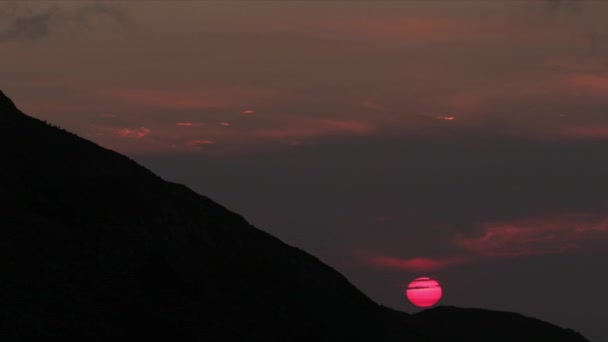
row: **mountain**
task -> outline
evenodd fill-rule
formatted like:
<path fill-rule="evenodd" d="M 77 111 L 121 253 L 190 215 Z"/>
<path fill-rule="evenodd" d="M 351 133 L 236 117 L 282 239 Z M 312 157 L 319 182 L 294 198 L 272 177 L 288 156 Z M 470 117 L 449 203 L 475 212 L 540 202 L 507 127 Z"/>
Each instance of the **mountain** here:
<path fill-rule="evenodd" d="M 181 185 L 165 181 L 129 158 L 24 114 L 0 91 L 0 208 L 0 330 L 3 341 L 23 341 L 56 338 L 66 341 L 108 341 L 161 339 L 183 341 L 439 341 L 433 338 L 476 336 L 476 324 L 456 325 L 445 323 L 464 309 L 432 310 L 418 315 L 409 315 L 377 305 L 334 270 L 309 254 L 288 245 L 249 224 L 240 216 Z M 560 328 L 522 319 L 543 331 L 566 331 Z M 446 327 L 444 336 L 433 330 L 434 322 Z M 564 342 L 585 341 L 565 334 Z M 489 319 L 503 320 L 503 314 L 488 314 Z M 500 324 L 488 335 L 504 333 Z"/>
<path fill-rule="evenodd" d="M 524 316 L 516 313 L 477 309 L 467 309 L 448 306 L 429 309 L 413 315 L 411 325 L 434 341 L 450 341 L 455 336 L 466 336 L 466 341 L 471 342 L 510 342 L 514 341 L 521 342 L 556 341 L 589 342 L 582 335 L 569 329 L 563 329 L 551 324 L 537 319 Z"/>

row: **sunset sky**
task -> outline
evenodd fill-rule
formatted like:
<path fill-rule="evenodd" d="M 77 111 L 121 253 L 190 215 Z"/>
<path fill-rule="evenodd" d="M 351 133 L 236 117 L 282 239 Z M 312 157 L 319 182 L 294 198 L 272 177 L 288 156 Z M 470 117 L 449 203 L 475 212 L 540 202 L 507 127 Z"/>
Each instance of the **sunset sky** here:
<path fill-rule="evenodd" d="M 593 341 L 608 340 L 608 274 L 608 1 L 569 0 L 507 1 L 402 1 L 121 1 L 104 2 L 0 1 L 0 87 L 26 114 L 46 120 L 132 158 L 168 180 L 183 183 L 245 217 L 253 225 L 315 255 L 333 267 L 378 303 L 411 313 L 420 310 L 408 303 L 404 292 L 410 281 L 426 275 L 439 281 L 444 291 L 440 304 L 514 311 L 577 330 Z"/>

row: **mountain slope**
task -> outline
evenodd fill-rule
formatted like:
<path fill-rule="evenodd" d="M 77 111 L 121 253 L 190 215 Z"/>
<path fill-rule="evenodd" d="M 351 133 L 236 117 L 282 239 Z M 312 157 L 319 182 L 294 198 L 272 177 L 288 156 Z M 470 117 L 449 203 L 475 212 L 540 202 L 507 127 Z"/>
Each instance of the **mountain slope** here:
<path fill-rule="evenodd" d="M 583 336 L 569 329 L 563 329 L 549 323 L 515 313 L 476 309 L 467 309 L 448 306 L 429 309 L 413 315 L 411 324 L 435 341 L 448 341 L 454 336 L 466 336 L 466 340 L 470 342 L 483 342 L 487 341 L 504 342 L 516 341 L 521 342 L 556 341 L 589 342 Z"/>
<path fill-rule="evenodd" d="M 78 341 L 109 341 L 159 339 L 187 341 L 429 341 L 428 335 L 439 341 L 476 336 L 474 325 L 463 328 L 447 324 L 440 335 L 433 326 L 463 309 L 453 309 L 449 313 L 409 315 L 377 305 L 348 282 L 342 275 L 305 252 L 290 246 L 248 224 L 243 218 L 182 185 L 166 182 L 128 158 L 23 114 L 0 90 L 0 209 L 0 333 L 3 341 L 23 341 L 56 338 Z M 539 325 L 530 319 L 532 325 L 548 333 L 565 330 L 554 326 Z M 488 313 L 489 320 L 502 321 L 503 315 Z M 489 331 L 484 337 L 503 333 L 500 328 Z M 566 334 L 563 342 L 581 341 Z"/>

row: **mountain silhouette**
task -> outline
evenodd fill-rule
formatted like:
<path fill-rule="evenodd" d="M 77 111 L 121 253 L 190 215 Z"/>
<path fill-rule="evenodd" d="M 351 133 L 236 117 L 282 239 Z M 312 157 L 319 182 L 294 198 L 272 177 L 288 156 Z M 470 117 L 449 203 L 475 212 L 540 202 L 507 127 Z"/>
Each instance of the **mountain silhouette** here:
<path fill-rule="evenodd" d="M 0 175 L 0 331 L 3 341 L 23 341 L 53 338 L 83 341 L 109 341 L 158 339 L 185 341 L 442 341 L 481 336 L 494 340 L 506 331 L 518 341 L 527 336 L 551 336 L 552 341 L 587 341 L 578 334 L 537 320 L 490 312 L 481 315 L 459 308 L 439 308 L 412 315 L 386 308 L 375 303 L 352 285 L 340 274 L 314 257 L 250 225 L 245 219 L 183 185 L 165 181 L 127 157 L 24 114 L 0 90 L 0 142 L 2 147 Z M 480 327 L 477 320 L 494 322 Z"/>
<path fill-rule="evenodd" d="M 467 342 L 510 342 L 514 341 L 521 342 L 557 341 L 577 341 L 584 342 L 588 340 L 578 333 L 572 330 L 559 328 L 549 323 L 515 313 L 478 309 L 467 309 L 448 306 L 442 306 L 423 311 L 412 316 L 412 326 L 434 341 L 451 341 L 455 335 L 465 337 Z"/>

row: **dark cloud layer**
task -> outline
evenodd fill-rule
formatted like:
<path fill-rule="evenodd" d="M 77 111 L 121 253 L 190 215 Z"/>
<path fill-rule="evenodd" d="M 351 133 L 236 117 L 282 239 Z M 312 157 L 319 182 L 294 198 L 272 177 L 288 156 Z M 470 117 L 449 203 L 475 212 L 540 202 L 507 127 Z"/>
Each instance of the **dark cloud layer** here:
<path fill-rule="evenodd" d="M 127 23 L 127 18 L 125 13 L 113 4 L 109 3 L 96 2 L 87 2 L 62 4 L 52 3 L 45 3 L 24 1 L 22 2 L 10 2 L 2 4 L 0 8 L 0 42 L 13 41 L 35 41 L 49 37 L 54 27 L 69 25 L 77 25 L 81 27 L 87 27 L 94 19 L 106 18 L 119 23 Z"/>

